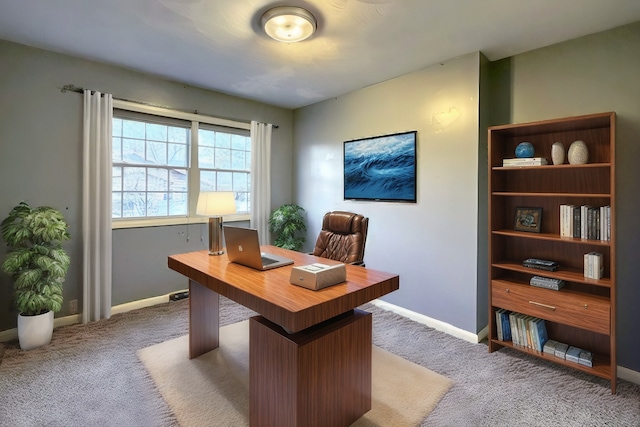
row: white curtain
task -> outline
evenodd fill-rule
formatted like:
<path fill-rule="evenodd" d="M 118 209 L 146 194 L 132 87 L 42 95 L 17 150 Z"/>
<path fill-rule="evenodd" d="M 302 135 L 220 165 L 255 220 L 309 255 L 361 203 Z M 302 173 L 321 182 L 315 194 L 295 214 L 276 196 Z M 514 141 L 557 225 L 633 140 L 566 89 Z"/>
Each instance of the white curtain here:
<path fill-rule="evenodd" d="M 270 237 L 268 224 L 268 220 L 271 210 L 271 148 L 272 124 L 268 124 L 251 121 L 251 163 L 252 167 L 251 176 L 251 210 L 250 221 L 251 227 L 257 229 L 261 244 L 270 244 Z"/>
<path fill-rule="evenodd" d="M 112 95 L 84 90 L 83 175 L 83 306 L 82 319 L 83 323 L 109 318 L 111 314 L 112 268 L 112 207 L 111 196 L 112 162 L 112 127 L 113 105 Z"/>

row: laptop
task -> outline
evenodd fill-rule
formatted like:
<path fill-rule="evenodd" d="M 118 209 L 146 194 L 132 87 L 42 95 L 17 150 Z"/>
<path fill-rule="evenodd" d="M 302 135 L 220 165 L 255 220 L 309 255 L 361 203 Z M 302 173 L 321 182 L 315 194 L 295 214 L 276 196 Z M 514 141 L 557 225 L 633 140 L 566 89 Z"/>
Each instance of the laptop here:
<path fill-rule="evenodd" d="M 273 254 L 261 252 L 258 233 L 256 229 L 227 226 L 223 226 L 226 245 L 227 254 L 230 261 L 259 270 L 267 270 L 287 265 L 294 264 L 294 260 Z"/>

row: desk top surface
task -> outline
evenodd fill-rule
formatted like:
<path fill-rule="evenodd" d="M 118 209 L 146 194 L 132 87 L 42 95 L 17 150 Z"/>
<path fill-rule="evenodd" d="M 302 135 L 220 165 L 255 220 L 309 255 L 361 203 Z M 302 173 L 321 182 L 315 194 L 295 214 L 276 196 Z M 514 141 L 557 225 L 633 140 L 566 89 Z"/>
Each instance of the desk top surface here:
<path fill-rule="evenodd" d="M 358 266 L 347 265 L 347 280 L 342 283 L 319 290 L 311 290 L 290 283 L 289 279 L 292 267 L 306 265 L 318 262 L 329 265 L 338 264 L 338 262 L 272 246 L 262 246 L 262 251 L 272 253 L 293 259 L 295 264 L 264 271 L 257 270 L 230 262 L 226 254 L 211 257 L 206 250 L 172 255 L 168 259 L 168 266 L 192 280 L 214 291 L 255 311 L 268 319 L 292 332 L 296 332 L 346 312 L 374 299 L 378 298 L 399 288 L 399 275 Z"/>

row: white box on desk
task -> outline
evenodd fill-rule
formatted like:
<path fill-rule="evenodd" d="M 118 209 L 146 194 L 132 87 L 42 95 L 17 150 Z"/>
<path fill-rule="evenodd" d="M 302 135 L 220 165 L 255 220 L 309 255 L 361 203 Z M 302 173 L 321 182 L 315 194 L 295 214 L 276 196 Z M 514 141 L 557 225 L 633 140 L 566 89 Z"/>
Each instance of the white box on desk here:
<path fill-rule="evenodd" d="M 313 290 L 317 290 L 346 281 L 346 268 L 345 264 L 329 265 L 319 263 L 315 263 L 309 265 L 291 268 L 290 283 Z"/>

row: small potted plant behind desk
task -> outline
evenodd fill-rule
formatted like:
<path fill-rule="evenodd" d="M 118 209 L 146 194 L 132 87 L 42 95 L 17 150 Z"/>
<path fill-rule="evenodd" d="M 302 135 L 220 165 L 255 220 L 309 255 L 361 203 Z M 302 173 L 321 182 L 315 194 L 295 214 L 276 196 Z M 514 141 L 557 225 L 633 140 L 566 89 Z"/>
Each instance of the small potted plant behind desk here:
<path fill-rule="evenodd" d="M 0 225 L 0 232 L 8 247 L 8 253 L 1 266 L 2 271 L 12 277 L 14 288 L 14 302 L 19 312 L 18 319 L 18 334 L 21 348 L 27 350 L 49 344 L 51 340 L 53 328 L 53 313 L 61 310 L 63 299 L 63 284 L 70 262 L 70 258 L 62 247 L 62 243 L 70 239 L 67 222 L 60 212 L 50 207 L 31 208 L 26 202 L 21 202 L 9 214 Z"/>
<path fill-rule="evenodd" d="M 292 204 L 284 204 L 277 209 L 271 212 L 269 219 L 269 230 L 277 237 L 273 245 L 283 248 L 297 251 L 301 250 L 306 240 L 304 233 L 306 229 L 305 219 L 303 215 L 304 209 L 298 205 Z"/>

